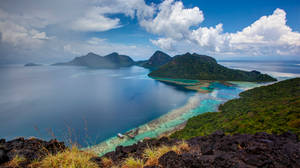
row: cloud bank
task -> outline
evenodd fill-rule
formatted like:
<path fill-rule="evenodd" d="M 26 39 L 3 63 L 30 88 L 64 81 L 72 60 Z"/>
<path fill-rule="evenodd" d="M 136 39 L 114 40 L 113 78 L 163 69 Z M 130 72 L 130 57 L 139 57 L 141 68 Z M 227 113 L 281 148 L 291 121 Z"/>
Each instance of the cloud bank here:
<path fill-rule="evenodd" d="M 250 25 L 237 32 L 229 33 L 223 31 L 223 22 L 211 27 L 201 26 L 205 18 L 200 6 L 186 8 L 182 1 L 165 0 L 158 4 L 148 4 L 143 0 L 63 0 L 65 1 L 54 0 L 50 2 L 44 1 L 29 0 L 25 1 L 9 0 L 3 0 L 0 10 L 0 63 L 3 58 L 10 60 L 27 60 L 26 57 L 39 60 L 66 60 L 71 58 L 75 55 L 81 55 L 91 51 L 101 54 L 105 54 L 115 51 L 132 56 L 136 59 L 148 58 L 155 49 L 159 48 L 171 53 L 186 52 L 196 52 L 204 54 L 209 54 L 213 56 L 236 56 L 240 57 L 245 56 L 299 56 L 300 52 L 300 33 L 292 30 L 287 24 L 286 13 L 283 9 L 274 9 L 274 12 L 259 18 Z M 149 45 L 110 42 L 108 38 L 105 39 L 95 33 L 100 32 L 105 32 L 114 29 L 121 29 L 130 23 L 124 22 L 124 18 L 130 22 L 135 22 L 142 29 L 152 35 L 151 39 L 144 39 L 149 41 Z"/>
<path fill-rule="evenodd" d="M 141 22 L 141 26 L 145 27 L 147 31 L 162 36 L 155 40 L 151 39 L 151 42 L 163 49 L 171 51 L 177 50 L 181 50 L 191 45 L 196 48 L 198 47 L 200 51 L 205 51 L 214 54 L 245 55 L 261 56 L 284 55 L 300 55 L 300 33 L 292 31 L 292 30 L 286 23 L 286 12 L 283 10 L 278 8 L 270 16 L 263 16 L 249 26 L 235 33 L 227 33 L 223 32 L 223 24 L 221 23 L 213 27 L 201 27 L 201 24 L 204 20 L 203 12 L 197 7 L 185 9 L 181 1 L 167 0 L 159 5 L 158 10 L 158 14 L 153 19 Z"/>

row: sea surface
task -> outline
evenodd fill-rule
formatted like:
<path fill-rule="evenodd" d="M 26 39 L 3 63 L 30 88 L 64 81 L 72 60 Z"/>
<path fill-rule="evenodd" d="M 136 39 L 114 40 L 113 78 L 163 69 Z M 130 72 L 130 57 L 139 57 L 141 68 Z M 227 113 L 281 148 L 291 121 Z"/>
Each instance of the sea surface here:
<path fill-rule="evenodd" d="M 118 145 L 129 145 L 148 137 L 156 137 L 165 132 L 170 131 L 184 122 L 191 117 L 202 113 L 216 111 L 219 104 L 238 97 L 239 92 L 261 85 L 256 83 L 242 82 L 233 82 L 235 86 L 226 86 L 217 82 L 211 83 L 208 89 L 213 90 L 209 93 L 199 93 L 183 89 L 157 81 L 148 77 L 149 70 L 137 66 L 112 70 L 92 70 L 84 67 L 68 66 L 45 66 L 25 67 L 21 65 L 6 65 L 0 67 L 0 138 L 10 139 L 21 136 L 29 137 L 33 136 L 45 139 L 57 138 L 66 142 L 78 143 L 81 147 L 87 147 L 101 154 L 112 150 Z M 265 62 L 243 61 L 220 61 L 225 66 L 240 69 L 262 71 L 280 79 L 280 80 L 300 76 L 300 62 Z M 138 133 L 134 139 L 127 137 L 121 139 L 115 136 L 119 133 L 124 133 L 131 130 L 136 131 L 138 127 Z"/>

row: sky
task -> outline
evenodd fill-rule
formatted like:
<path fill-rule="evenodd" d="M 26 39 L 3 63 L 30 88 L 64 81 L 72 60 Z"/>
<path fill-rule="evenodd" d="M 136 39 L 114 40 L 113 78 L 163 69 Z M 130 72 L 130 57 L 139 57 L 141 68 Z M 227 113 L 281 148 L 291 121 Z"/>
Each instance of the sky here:
<path fill-rule="evenodd" d="M 112 52 L 116 52 L 130 56 L 135 60 L 142 60 L 147 59 L 157 50 L 164 51 L 172 56 L 188 52 L 209 55 L 219 60 L 233 59 L 238 60 L 248 59 L 253 60 L 300 60 L 300 0 L 294 0 L 198 0 L 76 0 L 0 0 L 0 64 L 36 62 L 41 63 L 51 63 L 70 60 L 74 57 L 93 52 L 100 55 L 106 55 Z"/>

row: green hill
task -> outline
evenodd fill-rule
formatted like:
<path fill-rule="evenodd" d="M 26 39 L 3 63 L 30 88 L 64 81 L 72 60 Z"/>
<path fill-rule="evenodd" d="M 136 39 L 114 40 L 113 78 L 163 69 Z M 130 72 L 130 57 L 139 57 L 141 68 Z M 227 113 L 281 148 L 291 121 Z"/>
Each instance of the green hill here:
<path fill-rule="evenodd" d="M 173 78 L 187 79 L 204 80 L 213 80 L 236 81 L 243 81 L 260 82 L 275 81 L 277 80 L 266 74 L 262 74 L 257 71 L 246 72 L 248 71 L 236 70 L 227 68 L 217 63 L 217 61 L 213 58 L 208 56 L 202 55 L 186 53 L 187 54 L 176 56 L 170 61 L 164 65 L 153 71 L 149 75 L 150 77 Z"/>
<path fill-rule="evenodd" d="M 117 68 L 130 66 L 135 64 L 135 62 L 128 56 L 124 55 L 120 55 L 117 53 L 112 53 L 103 57 L 93 53 L 88 53 L 87 55 L 74 58 L 72 61 L 64 63 L 57 63 L 52 65 L 66 65 L 85 66 L 91 68 L 108 69 L 112 69 Z"/>
<path fill-rule="evenodd" d="M 161 51 L 156 51 L 150 58 L 149 60 L 142 62 L 141 61 L 141 66 L 146 67 L 144 68 L 155 69 L 165 64 L 171 60 L 172 58 L 172 57 L 165 53 Z"/>
<path fill-rule="evenodd" d="M 241 93 L 240 98 L 231 100 L 227 102 L 219 107 L 220 112 L 212 112 L 203 114 L 189 119 L 184 129 L 174 133 L 171 137 L 178 138 L 188 139 L 195 136 L 211 134 L 217 130 L 222 130 L 227 133 L 250 133 L 252 134 L 257 132 L 280 133 L 290 131 L 300 136 L 300 78 L 295 78 L 276 83 L 268 86 L 264 86 L 252 89 Z"/>

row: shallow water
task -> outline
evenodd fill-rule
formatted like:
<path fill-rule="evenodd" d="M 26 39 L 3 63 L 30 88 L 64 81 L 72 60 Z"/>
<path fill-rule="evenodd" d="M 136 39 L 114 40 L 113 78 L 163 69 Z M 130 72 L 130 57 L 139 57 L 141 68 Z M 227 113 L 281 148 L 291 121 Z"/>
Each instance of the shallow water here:
<path fill-rule="evenodd" d="M 140 67 L 134 67 L 115 70 L 91 70 L 83 67 L 61 66 L 24 67 L 20 65 L 12 65 L 8 66 L 0 66 L 1 83 L 0 88 L 0 138 L 12 139 L 17 136 L 35 136 L 47 139 L 55 137 L 62 141 L 71 140 L 78 143 L 83 147 L 90 147 L 100 155 L 108 151 L 114 150 L 117 145 L 129 145 L 148 137 L 155 137 L 183 123 L 191 117 L 202 113 L 216 111 L 219 104 L 237 97 L 240 92 L 261 85 L 256 83 L 242 82 L 233 82 L 234 86 L 226 86 L 217 82 L 212 83 L 207 87 L 201 89 L 212 91 L 208 93 L 198 93 L 178 86 L 157 81 L 148 77 L 148 70 Z M 296 65 L 289 67 L 290 63 L 284 64 L 267 63 L 262 67 L 262 63 L 228 62 L 220 62 L 230 67 L 251 70 L 255 69 L 265 72 L 269 72 L 280 80 L 300 75 L 300 66 Z M 121 139 L 116 137 L 116 133 L 124 133 L 139 127 L 139 132 L 134 139 L 127 138 Z M 195 82 L 187 80 L 180 80 L 177 82 Z"/>

